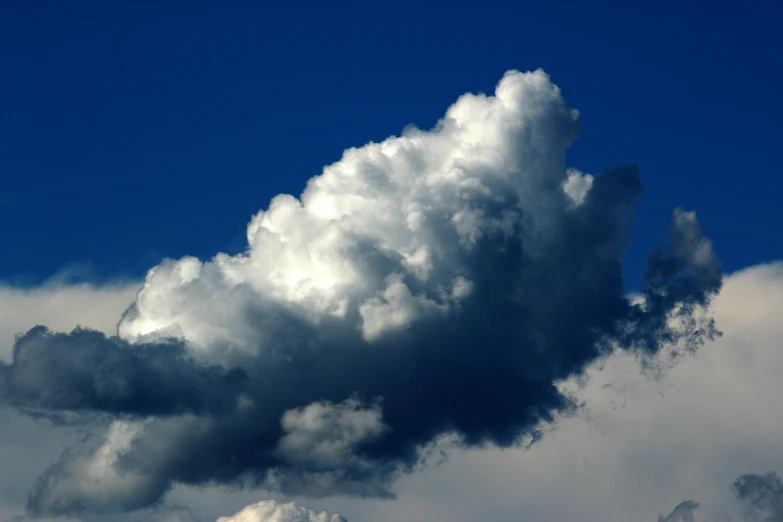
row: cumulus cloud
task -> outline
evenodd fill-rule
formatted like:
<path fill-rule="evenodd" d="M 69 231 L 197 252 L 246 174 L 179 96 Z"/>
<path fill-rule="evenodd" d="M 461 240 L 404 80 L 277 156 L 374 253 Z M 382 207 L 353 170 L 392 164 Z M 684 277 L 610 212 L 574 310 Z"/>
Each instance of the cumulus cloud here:
<path fill-rule="evenodd" d="M 324 499 L 318 504 L 327 509 L 338 508 L 350 521 L 423 520 L 462 522 L 512 520 L 578 522 L 586 521 L 617 522 L 656 521 L 661 513 L 668 517 L 683 500 L 692 499 L 701 505 L 692 515 L 697 522 L 759 522 L 752 511 L 745 515 L 730 487 L 740 475 L 783 469 L 779 435 L 783 429 L 783 410 L 779 406 L 779 397 L 783 396 L 783 352 L 780 348 L 783 326 L 779 317 L 783 302 L 783 263 L 777 262 L 752 267 L 729 276 L 712 306 L 716 325 L 724 333 L 693 354 L 684 354 L 675 366 L 662 375 L 642 373 L 637 354 L 621 350 L 590 365 L 584 378 L 573 378 L 561 384 L 582 406 L 575 414 L 557 418 L 555 429 L 547 430 L 540 441 L 523 450 L 490 448 L 452 451 L 445 463 L 401 478 L 396 487 L 400 500 L 392 503 Z M 657 356 L 666 363 L 670 355 L 664 350 Z"/>
<path fill-rule="evenodd" d="M 783 483 L 777 473 L 771 472 L 764 475 L 756 474 L 747 474 L 738 478 L 732 486 L 738 499 L 743 503 L 748 520 L 770 522 L 783 522 Z"/>
<path fill-rule="evenodd" d="M 28 504 L 35 513 L 128 510 L 155 502 L 175 484 L 228 484 L 258 486 L 290 494 L 394 497 L 393 480 L 419 463 L 423 447 L 445 433 L 454 433 L 463 446 L 511 446 L 577 403 L 556 383 L 583 372 L 588 365 L 617 348 L 655 354 L 664 345 L 692 350 L 717 333 L 705 310 L 721 285 L 720 264 L 691 211 L 675 210 L 665 245 L 650 255 L 638 297 L 627 298 L 620 264 L 642 187 L 636 167 L 614 167 L 592 177 L 566 168 L 563 154 L 579 132 L 578 116 L 543 72 L 505 74 L 493 95 L 462 95 L 432 131 L 410 129 L 401 136 L 345 151 L 342 159 L 311 180 L 300 198 L 279 195 L 247 225 L 247 252 L 234 256 L 219 254 L 207 262 L 190 257 L 165 261 L 150 271 L 139 294 L 118 325 L 118 338 L 107 339 L 84 330 L 58 335 L 38 328 L 17 339 L 13 362 L 3 367 L 5 383 L 2 396 L 7 402 L 51 410 L 82 409 L 116 416 L 108 432 L 68 452 L 42 476 Z M 115 359 L 129 362 L 116 383 L 102 380 Z M 29 379 L 27 353 L 48 373 L 45 382 Z M 58 363 L 69 350 L 78 355 L 77 362 Z M 245 374 L 240 393 L 234 385 L 235 371 Z"/>
<path fill-rule="evenodd" d="M 357 400 L 348 400 L 343 403 L 335 405 L 328 403 L 314 403 L 305 407 L 289 410 L 283 414 L 282 425 L 285 434 L 278 442 L 276 451 L 288 461 L 306 463 L 315 467 L 330 468 L 350 459 L 354 448 L 363 441 L 375 439 L 388 428 L 382 423 L 380 407 L 362 408 Z"/>
<path fill-rule="evenodd" d="M 279 503 L 269 500 L 259 502 L 246 507 L 233 516 L 217 518 L 217 522 L 347 522 L 345 518 L 338 514 L 331 514 L 324 511 L 317 512 L 308 508 L 297 506 L 294 502 L 286 503 Z"/>
<path fill-rule="evenodd" d="M 689 500 L 678 504 L 668 516 L 659 515 L 658 522 L 694 522 L 694 511 L 699 508 L 699 503 Z"/>

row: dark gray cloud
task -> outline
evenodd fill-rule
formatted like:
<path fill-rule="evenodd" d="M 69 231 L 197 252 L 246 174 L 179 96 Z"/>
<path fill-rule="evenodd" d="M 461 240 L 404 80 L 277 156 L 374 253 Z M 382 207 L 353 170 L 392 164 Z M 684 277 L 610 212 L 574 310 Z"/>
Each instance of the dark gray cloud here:
<path fill-rule="evenodd" d="M 766 522 L 783 522 L 783 483 L 777 473 L 771 472 L 765 475 L 755 474 L 747 474 L 740 477 L 734 482 L 732 488 L 738 499 L 743 505 L 749 520 L 762 520 Z"/>
<path fill-rule="evenodd" d="M 745 474 L 736 479 L 730 488 L 739 503 L 741 520 L 748 522 L 783 522 L 783 482 L 775 472 L 764 474 Z M 690 500 L 680 503 L 668 516 L 660 515 L 657 522 L 695 522 L 694 512 L 700 507 L 697 502 Z M 721 515 L 728 521 L 732 519 L 725 514 Z"/>
<path fill-rule="evenodd" d="M 126 511 L 154 504 L 175 484 L 253 486 L 309 496 L 340 494 L 394 498 L 393 479 L 419 465 L 423 448 L 445 433 L 456 433 L 462 446 L 512 446 L 576 404 L 555 386 L 616 347 L 653 355 L 664 345 L 692 350 L 717 332 L 705 310 L 721 286 L 721 266 L 692 213 L 676 209 L 666 244 L 649 257 L 640 294 L 633 301 L 627 297 L 621 261 L 642 187 L 636 166 L 614 167 L 594 177 L 567 172 L 562 154 L 576 135 L 579 122 L 543 73 L 510 74 L 501 82 L 496 97 L 463 97 L 436 130 L 345 153 L 347 157 L 310 183 L 301 201 L 280 196 L 248 226 L 249 252 L 236 257 L 219 256 L 207 264 L 188 258 L 156 266 L 119 328 L 122 341 L 84 330 L 58 335 L 36 328 L 18 340 L 13 363 L 2 368 L 3 397 L 14 405 L 56 412 L 63 410 L 94 411 L 117 416 L 109 430 L 68 451 L 40 477 L 27 506 L 33 514 Z M 568 181 L 579 178 L 579 197 L 570 194 Z"/>
<path fill-rule="evenodd" d="M 671 513 L 667 516 L 660 515 L 657 522 L 694 522 L 694 512 L 699 508 L 699 504 L 696 501 L 688 500 L 677 505 Z"/>
<path fill-rule="evenodd" d="M 239 395 L 246 381 L 245 373 L 239 369 L 227 371 L 219 367 L 194 364 L 181 343 L 176 341 L 133 345 L 116 338 L 107 338 L 103 333 L 79 328 L 70 333 L 53 333 L 43 326 L 39 326 L 18 337 L 14 345 L 12 363 L 0 363 L 0 398 L 15 407 L 44 411 L 101 412 L 134 415 L 168 415 L 186 413 L 220 414 L 236 407 Z"/>

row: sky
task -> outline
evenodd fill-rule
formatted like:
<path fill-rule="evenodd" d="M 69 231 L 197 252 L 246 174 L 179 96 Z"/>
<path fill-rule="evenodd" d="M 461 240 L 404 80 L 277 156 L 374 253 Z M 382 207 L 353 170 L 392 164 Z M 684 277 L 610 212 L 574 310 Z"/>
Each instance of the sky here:
<path fill-rule="evenodd" d="M 699 2 L 654 4 L 487 2 L 480 7 L 467 3 L 396 2 L 393 7 L 349 3 L 237 2 L 138 3 L 128 7 L 106 2 L 8 2 L 0 19 L 1 101 L 2 242 L 17 254 L 2 257 L 0 275 L 27 285 L 41 282 L 67 265 L 90 266 L 81 278 L 138 278 L 161 258 L 242 250 L 244 223 L 276 194 L 301 192 L 305 181 L 339 158 L 344 149 L 396 135 L 409 123 L 429 129 L 455 99 L 464 92 L 490 91 L 506 69 L 546 70 L 582 116 L 583 133 L 568 152 L 568 161 L 592 173 L 614 164 L 635 163 L 642 169 L 646 190 L 629 259 L 637 273 L 669 208 L 680 205 L 696 208 L 715 240 L 727 245 L 721 257 L 729 270 L 783 256 L 760 224 L 782 221 L 773 151 L 781 139 L 783 73 L 775 66 L 783 41 L 777 28 L 780 13 L 773 2 L 750 2 L 743 6 Z"/>
<path fill-rule="evenodd" d="M 783 520 L 783 456 L 779 453 L 780 326 L 775 313 L 783 303 L 783 245 L 775 231 L 783 221 L 776 151 L 783 138 L 781 8 L 768 1 L 739 6 L 710 3 L 464 3 L 140 2 L 130 6 L 93 2 L 8 2 L 0 20 L 0 245 L 0 418 L 0 522 L 45 519 L 130 522 L 367 522 L 488 520 L 681 522 Z"/>

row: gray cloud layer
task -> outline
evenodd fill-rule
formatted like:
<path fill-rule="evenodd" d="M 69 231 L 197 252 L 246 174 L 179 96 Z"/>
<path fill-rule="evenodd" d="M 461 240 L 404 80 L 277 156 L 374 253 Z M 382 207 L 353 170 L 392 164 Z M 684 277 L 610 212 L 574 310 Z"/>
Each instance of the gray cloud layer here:
<path fill-rule="evenodd" d="M 432 132 L 412 130 L 403 136 L 350 151 L 311 182 L 300 199 L 280 195 L 248 225 L 248 252 L 234 257 L 221 254 L 206 264 L 192 258 L 164 262 L 149 272 L 146 283 L 119 326 L 119 339 L 82 329 L 62 335 L 35 328 L 16 342 L 13 361 L 1 368 L 2 398 L 10 404 L 57 413 L 66 410 L 101 412 L 118 418 L 107 431 L 66 452 L 40 479 L 27 505 L 33 514 L 133 510 L 155 503 L 173 484 L 249 484 L 292 494 L 394 497 L 393 479 L 418 465 L 422 448 L 444 433 L 458 433 L 461 444 L 510 446 L 574 404 L 555 384 L 577 373 L 616 346 L 653 354 L 666 344 L 692 350 L 716 332 L 704 310 L 721 286 L 721 267 L 692 212 L 675 211 L 666 245 L 650 255 L 639 295 L 630 301 L 623 283 L 621 260 L 642 186 L 635 167 L 616 167 L 594 177 L 565 169 L 564 152 L 578 133 L 578 120 L 545 73 L 507 73 L 492 96 L 462 96 Z"/>

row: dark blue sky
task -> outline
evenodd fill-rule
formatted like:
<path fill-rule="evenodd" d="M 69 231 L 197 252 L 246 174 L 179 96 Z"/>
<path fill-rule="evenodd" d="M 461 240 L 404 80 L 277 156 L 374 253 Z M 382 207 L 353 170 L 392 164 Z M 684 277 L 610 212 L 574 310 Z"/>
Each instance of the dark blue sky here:
<path fill-rule="evenodd" d="M 647 250 L 662 238 L 673 206 L 695 208 L 728 270 L 782 257 L 783 187 L 778 163 L 783 142 L 783 36 L 780 31 L 783 9 L 772 3 L 690 3 L 574 2 L 469 2 L 131 2 L 6 2 L 0 8 L 0 199 L 0 280 L 32 285 L 71 264 L 91 265 L 90 278 L 139 277 L 164 256 L 199 255 L 242 249 L 247 220 L 279 191 L 299 195 L 307 179 L 341 156 L 343 149 L 398 133 L 408 122 L 429 128 L 460 93 L 492 90 L 505 70 L 544 68 L 582 115 L 583 132 L 567 158 L 576 168 L 595 173 L 614 163 L 639 163 L 647 190 L 627 261 L 632 286 Z"/>

